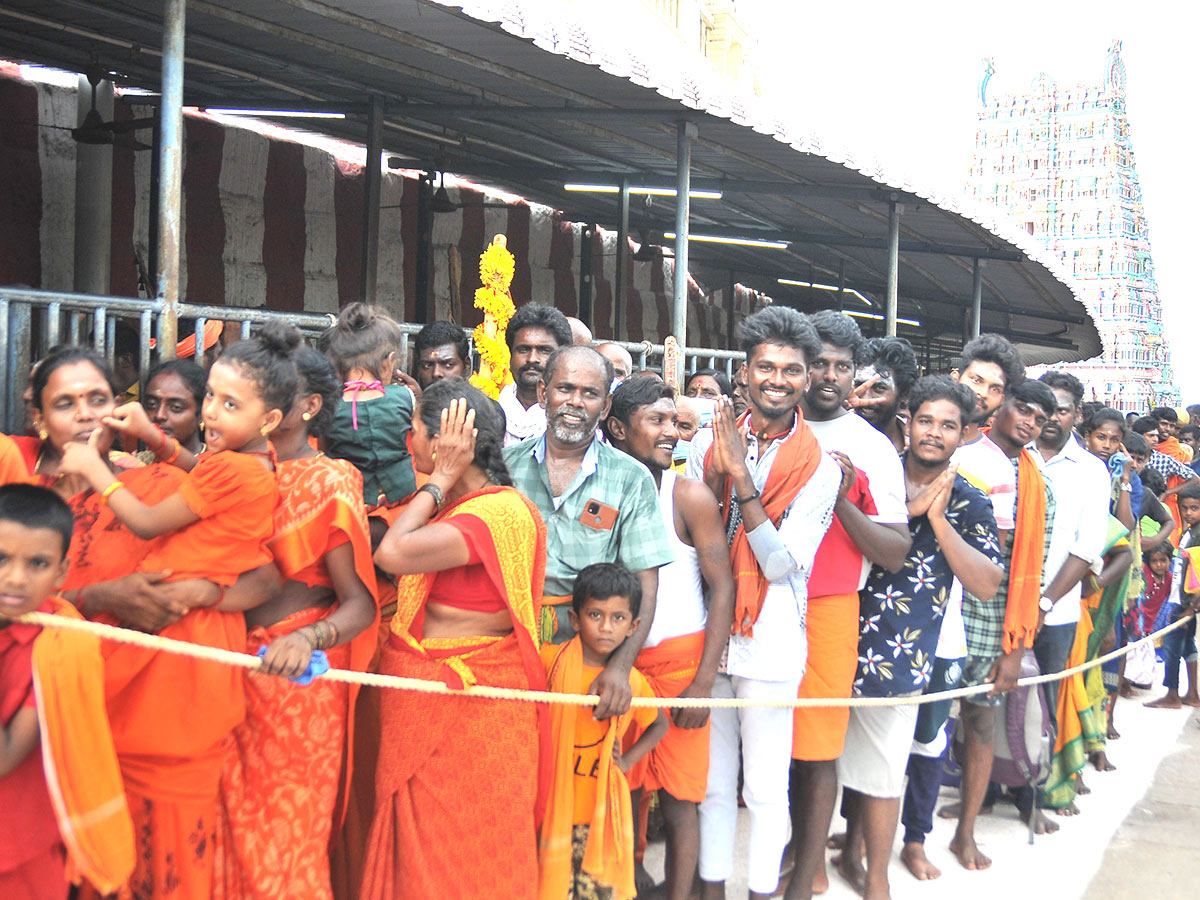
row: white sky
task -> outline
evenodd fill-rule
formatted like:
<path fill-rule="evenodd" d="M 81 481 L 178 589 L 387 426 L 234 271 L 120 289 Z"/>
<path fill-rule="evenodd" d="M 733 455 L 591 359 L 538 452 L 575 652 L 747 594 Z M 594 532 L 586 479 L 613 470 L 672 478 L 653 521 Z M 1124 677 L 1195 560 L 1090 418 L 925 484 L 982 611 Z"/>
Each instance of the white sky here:
<path fill-rule="evenodd" d="M 876 156 L 888 171 L 907 176 L 916 184 L 961 191 L 973 151 L 979 81 L 985 56 L 996 60 L 988 95 L 1026 90 L 1038 72 L 1045 72 L 1061 84 L 1102 83 L 1107 49 L 1113 39 L 1122 39 L 1127 78 L 1126 105 L 1175 375 L 1186 404 L 1200 400 L 1200 355 L 1183 337 L 1200 333 L 1200 318 L 1189 273 L 1195 255 L 1191 244 L 1200 216 L 1200 189 L 1192 172 L 1200 145 L 1200 116 L 1187 70 L 1195 54 L 1195 18 L 1181 5 L 1150 2 L 1117 3 L 1105 0 L 1092 3 L 1018 0 L 982 7 L 960 2 L 799 2 L 795 0 L 738 0 L 750 15 L 768 91 L 778 103 L 790 103 L 800 122 L 848 147 L 857 158 Z"/>

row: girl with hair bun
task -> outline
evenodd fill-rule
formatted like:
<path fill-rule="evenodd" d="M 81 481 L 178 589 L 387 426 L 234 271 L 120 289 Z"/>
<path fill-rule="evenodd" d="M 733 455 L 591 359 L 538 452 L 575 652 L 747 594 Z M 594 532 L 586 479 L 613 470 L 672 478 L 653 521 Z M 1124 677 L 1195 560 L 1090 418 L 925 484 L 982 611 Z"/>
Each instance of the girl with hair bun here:
<path fill-rule="evenodd" d="M 354 303 L 342 310 L 337 322 L 322 338 L 321 345 L 332 361 L 343 384 L 342 398 L 333 413 L 333 420 L 325 437 L 324 450 L 330 457 L 348 460 L 358 468 L 364 478 L 363 499 L 368 508 L 393 505 L 411 494 L 418 487 L 408 443 L 416 397 L 409 387 L 394 383 L 397 324 L 376 308 L 364 303 Z"/>
<path fill-rule="evenodd" d="M 254 339 L 232 344 L 212 366 L 202 407 L 209 451 L 197 457 L 153 426 L 139 403 L 126 404 L 102 419 L 105 426 L 145 441 L 161 459 L 188 472 L 175 491 L 153 505 L 144 503 L 105 465 L 97 451 L 99 427 L 87 441 L 67 444 L 59 467 L 62 471 L 83 476 L 119 521 L 153 548 L 136 566 L 142 574 L 166 572 L 165 581 L 207 580 L 216 606 L 193 606 L 159 634 L 196 644 L 244 652 L 247 639 L 244 615 L 223 610 L 219 603 L 240 575 L 272 562 L 267 544 L 272 535 L 278 491 L 268 437 L 291 409 L 297 393 L 297 373 L 290 357 L 301 337 L 295 327 L 271 323 Z M 105 682 L 106 702 L 135 831 L 136 866 L 129 885 L 140 897 L 211 897 L 221 769 L 229 736 L 246 715 L 245 689 L 241 670 L 120 643 L 106 653 Z"/>

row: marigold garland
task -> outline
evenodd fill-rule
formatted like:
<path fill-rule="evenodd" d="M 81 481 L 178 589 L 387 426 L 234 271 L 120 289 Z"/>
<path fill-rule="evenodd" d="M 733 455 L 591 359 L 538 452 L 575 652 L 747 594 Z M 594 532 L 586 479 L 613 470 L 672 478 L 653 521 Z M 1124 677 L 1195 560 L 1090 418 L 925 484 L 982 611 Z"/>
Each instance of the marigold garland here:
<path fill-rule="evenodd" d="M 495 400 L 501 389 L 512 381 L 509 365 L 509 352 L 504 336 L 507 325 L 515 311 L 510 289 L 515 270 L 515 257 L 506 248 L 506 237 L 499 233 L 480 256 L 480 275 L 483 286 L 475 291 L 474 306 L 484 311 L 484 321 L 473 331 L 473 340 L 481 361 L 479 373 L 470 378 L 470 383 Z"/>

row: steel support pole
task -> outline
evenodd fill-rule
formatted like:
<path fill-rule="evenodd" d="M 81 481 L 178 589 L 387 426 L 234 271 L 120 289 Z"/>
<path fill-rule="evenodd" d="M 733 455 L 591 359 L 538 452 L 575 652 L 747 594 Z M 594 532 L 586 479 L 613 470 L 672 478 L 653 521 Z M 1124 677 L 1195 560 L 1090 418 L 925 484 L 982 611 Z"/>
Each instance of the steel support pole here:
<path fill-rule="evenodd" d="M 623 338 L 624 314 L 624 284 L 629 263 L 628 245 L 629 241 L 629 196 L 630 180 L 626 177 L 622 177 L 620 185 L 618 219 L 618 228 L 615 263 L 615 276 L 613 288 L 613 324 L 612 339 L 619 340 Z"/>
<path fill-rule="evenodd" d="M 681 355 L 686 352 L 687 307 L 689 258 L 688 250 L 689 236 L 691 144 L 698 132 L 694 123 L 683 121 L 677 124 L 677 146 L 675 252 L 673 287 L 672 332 L 678 343 Z"/>
<path fill-rule="evenodd" d="M 166 359 L 175 358 L 178 335 L 178 307 L 180 300 L 180 254 L 182 235 L 182 175 L 183 117 L 182 113 L 186 0 L 164 0 L 162 79 L 160 117 L 161 125 L 160 162 L 157 296 L 163 303 L 159 323 L 158 346 L 160 358 Z"/>
<path fill-rule="evenodd" d="M 361 297 L 363 301 L 372 304 L 376 302 L 379 246 L 379 227 L 382 172 L 382 130 L 385 111 L 382 100 L 377 96 L 371 96 L 369 103 L 367 123 L 366 156 L 364 175 L 363 234 L 361 268 Z"/>
<path fill-rule="evenodd" d="M 580 264 L 578 294 L 578 317 L 589 328 L 593 328 L 593 286 L 594 282 L 593 271 L 593 241 L 597 230 L 595 225 L 588 224 L 582 227 L 580 233 L 580 252 L 579 256 Z"/>
<path fill-rule="evenodd" d="M 971 331 L 972 338 L 978 338 L 981 332 L 982 292 L 982 271 L 983 261 L 975 258 L 973 266 L 973 281 Z"/>
<path fill-rule="evenodd" d="M 731 349 L 737 346 L 735 331 L 735 315 L 737 295 L 737 289 L 736 270 L 730 269 L 728 273 L 728 291 L 726 317 L 726 323 L 727 339 L 726 348 Z"/>
<path fill-rule="evenodd" d="M 108 294 L 110 285 L 112 204 L 113 145 L 76 143 L 76 163 L 73 288 L 76 292 L 103 295 Z M 112 121 L 114 98 L 112 82 L 106 79 L 99 82 L 95 90 L 96 108 L 105 121 Z M 81 125 L 91 108 L 92 88 L 86 76 L 80 76 L 78 92 L 78 118 Z"/>
<path fill-rule="evenodd" d="M 430 322 L 432 274 L 432 238 L 433 214 L 430 207 L 433 193 L 432 176 L 428 173 L 421 173 L 418 182 L 417 213 L 417 253 L 415 271 L 414 322 L 424 324 Z"/>
<path fill-rule="evenodd" d="M 892 200 L 889 204 L 889 228 L 886 333 L 889 336 L 897 336 L 898 301 L 899 238 L 899 225 L 900 205 Z"/>

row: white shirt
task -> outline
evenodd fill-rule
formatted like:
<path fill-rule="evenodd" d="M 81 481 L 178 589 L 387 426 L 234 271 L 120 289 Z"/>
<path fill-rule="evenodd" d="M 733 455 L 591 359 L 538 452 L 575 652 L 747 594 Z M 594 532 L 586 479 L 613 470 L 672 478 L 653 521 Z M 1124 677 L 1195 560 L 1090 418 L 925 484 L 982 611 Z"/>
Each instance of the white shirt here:
<path fill-rule="evenodd" d="M 1055 509 L 1053 528 L 1043 570 L 1042 590 L 1048 586 L 1070 556 L 1078 556 L 1098 572 L 1108 534 L 1111 477 L 1105 464 L 1081 445 L 1072 434 L 1059 453 L 1048 460 L 1044 459 L 1034 442 L 1027 447 L 1054 491 Z M 1081 585 L 1077 583 L 1056 602 L 1043 621 L 1049 626 L 1076 623 L 1080 617 Z"/>
<path fill-rule="evenodd" d="M 791 557 L 790 571 L 770 583 L 751 638 L 732 634 L 728 645 L 725 671 L 730 675 L 770 682 L 801 681 L 808 656 L 805 626 L 808 577 L 816 551 L 830 524 L 841 480 L 841 467 L 831 458 L 824 455 L 807 483 L 798 493 L 781 520 L 777 533 Z M 778 449 L 784 439 L 773 441 L 760 458 L 758 442 L 752 431 L 746 429 L 746 462 L 755 487 L 760 491 L 764 488 Z M 687 476 L 703 479 L 704 459 L 712 443 L 712 429 L 703 429 L 694 437 L 686 469 Z M 773 529 L 769 521 L 758 527 Z"/>
<path fill-rule="evenodd" d="M 855 467 L 866 474 L 871 495 L 878 513 L 869 517 L 874 521 L 883 524 L 901 524 L 907 526 L 909 522 L 903 465 L 890 439 L 860 416 L 847 412 L 834 419 L 821 421 L 806 419 L 824 452 L 840 452 L 846 455 Z M 861 572 L 858 587 L 861 591 L 872 566 L 864 556 L 861 561 Z"/>
<path fill-rule="evenodd" d="M 543 434 L 546 429 L 546 415 L 544 407 L 536 402 L 526 409 L 516 395 L 516 386 L 513 382 L 500 390 L 497 400 L 505 414 L 506 420 L 506 429 L 504 443 L 506 447 Z"/>

